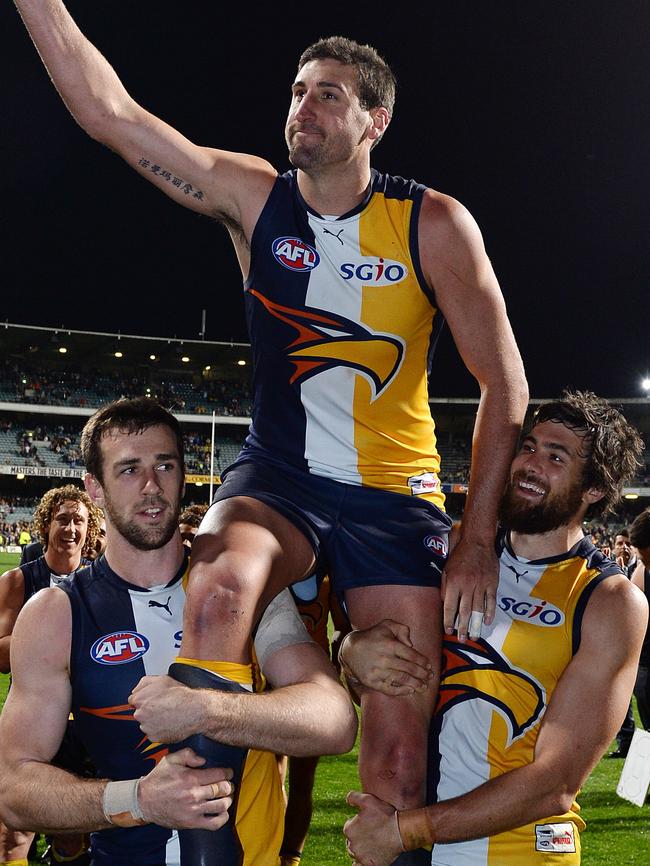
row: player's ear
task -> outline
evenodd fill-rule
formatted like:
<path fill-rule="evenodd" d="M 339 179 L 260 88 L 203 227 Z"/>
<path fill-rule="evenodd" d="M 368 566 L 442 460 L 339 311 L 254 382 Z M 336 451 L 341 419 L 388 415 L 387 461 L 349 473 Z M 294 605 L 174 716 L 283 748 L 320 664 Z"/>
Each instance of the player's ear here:
<path fill-rule="evenodd" d="M 95 504 L 103 508 L 104 506 L 104 497 L 102 485 L 96 477 L 90 473 L 86 473 L 83 478 L 85 490 Z"/>
<path fill-rule="evenodd" d="M 605 495 L 603 491 L 595 487 L 591 487 L 583 491 L 583 502 L 589 506 L 601 500 Z"/>
<path fill-rule="evenodd" d="M 386 130 L 391 118 L 387 108 L 381 107 L 370 109 L 371 125 L 368 132 L 368 137 L 371 142 L 377 142 L 382 136 Z"/>

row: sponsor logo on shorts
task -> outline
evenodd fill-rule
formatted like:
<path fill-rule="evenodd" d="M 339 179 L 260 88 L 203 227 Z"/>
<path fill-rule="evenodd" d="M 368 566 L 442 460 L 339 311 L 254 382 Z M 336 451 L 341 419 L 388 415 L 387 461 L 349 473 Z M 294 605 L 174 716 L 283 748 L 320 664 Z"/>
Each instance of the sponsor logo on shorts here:
<path fill-rule="evenodd" d="M 512 597 L 500 596 L 497 602 L 499 607 L 510 616 L 515 619 L 526 621 L 538 625 L 548 627 L 554 627 L 562 625 L 566 619 L 563 612 L 545 600 L 537 599 L 532 597 L 517 599 Z"/>
<path fill-rule="evenodd" d="M 440 486 L 440 481 L 438 477 L 435 473 L 426 472 L 419 475 L 413 476 L 407 479 L 407 483 L 413 495 L 418 495 L 432 493 L 438 490 Z"/>
<path fill-rule="evenodd" d="M 424 546 L 433 553 L 441 557 L 445 557 L 447 554 L 447 542 L 443 537 L 435 535 L 428 535 L 423 540 Z"/>
<path fill-rule="evenodd" d="M 539 825 L 535 825 L 536 841 L 535 850 L 543 852 L 566 853 L 576 853 L 575 834 L 575 828 L 571 822 L 553 824 Z"/>
<path fill-rule="evenodd" d="M 144 655 L 149 649 L 149 640 L 143 635 L 133 631 L 119 631 L 101 637 L 91 646 L 90 653 L 93 660 L 101 664 L 110 665 L 125 664 L 136 660 Z"/>
<path fill-rule="evenodd" d="M 318 252 L 311 246 L 298 238 L 292 237 L 282 237 L 274 240 L 272 246 L 272 251 L 275 258 L 283 267 L 295 272 L 309 272 L 319 265 L 320 259 Z"/>
<path fill-rule="evenodd" d="M 406 266 L 399 262 L 379 257 L 369 257 L 360 261 L 341 263 L 340 268 L 340 273 L 344 280 L 354 282 L 376 286 L 387 286 L 401 282 L 409 274 Z"/>

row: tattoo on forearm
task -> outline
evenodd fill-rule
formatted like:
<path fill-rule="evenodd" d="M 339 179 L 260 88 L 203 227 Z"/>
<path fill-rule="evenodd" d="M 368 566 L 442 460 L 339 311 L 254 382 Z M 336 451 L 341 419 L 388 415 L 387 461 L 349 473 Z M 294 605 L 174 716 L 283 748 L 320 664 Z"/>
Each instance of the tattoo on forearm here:
<path fill-rule="evenodd" d="M 186 195 L 191 196 L 198 200 L 203 200 L 204 193 L 179 177 L 142 157 L 138 162 L 139 166 L 150 171 L 167 182 L 178 188 Z"/>

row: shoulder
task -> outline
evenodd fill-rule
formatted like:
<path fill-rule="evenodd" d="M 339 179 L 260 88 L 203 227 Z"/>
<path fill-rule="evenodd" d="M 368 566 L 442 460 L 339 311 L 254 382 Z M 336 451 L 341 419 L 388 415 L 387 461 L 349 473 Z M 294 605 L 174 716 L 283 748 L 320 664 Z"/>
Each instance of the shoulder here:
<path fill-rule="evenodd" d="M 16 621 L 12 637 L 11 654 L 13 672 L 16 659 L 34 659 L 33 647 L 47 648 L 47 652 L 39 653 L 39 659 L 44 662 L 45 656 L 55 667 L 58 663 L 67 665 L 69 654 L 72 624 L 70 604 L 65 592 L 56 586 L 44 589 L 32 596 L 22 609 Z"/>
<path fill-rule="evenodd" d="M 420 235 L 424 235 L 429 241 L 442 244 L 450 242 L 460 246 L 479 242 L 482 248 L 482 236 L 476 221 L 468 209 L 460 202 L 454 198 L 428 187 L 424 192 L 422 203 L 420 221 Z"/>
<path fill-rule="evenodd" d="M 648 618 L 648 603 L 643 592 L 619 571 L 611 573 L 596 586 L 587 604 L 582 627 L 582 641 L 597 647 L 603 647 L 603 641 L 607 641 L 607 645 L 617 645 L 623 653 L 634 653 L 640 645 L 645 634 Z"/>
<path fill-rule="evenodd" d="M 0 575 L 0 604 L 6 601 L 17 593 L 21 593 L 21 604 L 22 602 L 22 593 L 24 592 L 25 578 L 22 567 L 19 566 L 9 570 Z"/>

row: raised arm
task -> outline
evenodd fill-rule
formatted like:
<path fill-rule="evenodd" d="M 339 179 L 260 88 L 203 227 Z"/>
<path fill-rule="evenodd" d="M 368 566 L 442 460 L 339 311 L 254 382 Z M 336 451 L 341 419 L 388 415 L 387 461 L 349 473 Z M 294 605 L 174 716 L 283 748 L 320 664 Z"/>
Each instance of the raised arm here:
<path fill-rule="evenodd" d="M 71 627 L 70 604 L 62 589 L 43 589 L 26 605 L 16 621 L 11 648 L 12 685 L 0 719 L 0 819 L 9 827 L 49 832 L 60 830 L 82 833 L 112 826 L 104 812 L 104 796 L 108 780 L 90 780 L 80 778 L 49 764 L 61 744 L 69 713 L 71 692 L 68 668 Z M 170 827 L 196 827 L 215 830 L 226 821 L 230 798 L 213 799 L 230 793 L 229 771 L 197 769 L 205 762 L 189 750 L 183 750 L 161 762 L 140 784 L 138 802 L 145 819 Z"/>
<path fill-rule="evenodd" d="M 272 689 L 260 694 L 244 694 L 198 689 L 191 690 L 167 677 L 144 677 L 128 700 L 136 707 L 135 717 L 150 740 L 172 742 L 199 733 L 233 746 L 248 747 L 298 756 L 336 754 L 348 751 L 354 744 L 357 726 L 357 717 L 347 693 L 338 680 L 335 671 L 322 649 L 309 637 L 286 590 L 269 607 L 260 627 L 265 629 L 264 642 L 265 650 L 260 662 Z M 277 650 L 273 646 L 274 635 L 280 638 Z M 287 634 L 291 635 L 292 643 L 285 646 Z"/>
<path fill-rule="evenodd" d="M 13 568 L 0 576 L 0 673 L 8 673 L 10 669 L 10 649 L 12 632 L 19 613 L 24 603 L 24 592 L 25 588 L 24 577 L 21 568 Z"/>
<path fill-rule="evenodd" d="M 16 5 L 55 86 L 74 118 L 89 135 L 117 152 L 145 178 L 179 203 L 194 210 L 243 227 L 245 236 L 249 238 L 256 218 L 275 178 L 275 172 L 268 163 L 255 157 L 196 146 L 173 128 L 141 107 L 130 97 L 110 64 L 84 36 L 60 0 L 15 0 Z"/>
<path fill-rule="evenodd" d="M 447 563 L 443 577 L 444 625 L 446 633 L 452 633 L 458 611 L 460 640 L 467 636 L 471 610 L 485 611 L 485 622 L 490 623 L 494 614 L 498 567 L 494 546 L 497 523 L 497 510 L 527 406 L 528 390 L 522 362 L 506 312 L 504 301 L 476 223 L 466 209 L 453 199 L 430 191 L 425 198 L 420 224 L 420 244 L 424 273 L 435 292 L 438 304 L 444 314 L 463 362 L 480 387 L 480 398 L 473 438 L 470 483 L 459 537 Z"/>
<path fill-rule="evenodd" d="M 533 762 L 497 777 L 464 795 L 420 809 L 396 813 L 393 807 L 371 796 L 356 793 L 349 795 L 349 803 L 360 808 L 360 814 L 347 823 L 345 831 L 358 866 L 388 866 L 402 850 L 415 849 L 425 844 L 454 842 L 485 837 L 564 813 L 570 809 L 579 789 L 607 748 L 625 716 L 633 686 L 648 613 L 646 600 L 625 578 L 607 580 L 595 590 L 584 616 L 580 649 L 566 669 L 554 692 L 541 725 Z M 580 730 L 580 749 L 575 749 L 575 733 Z"/>

